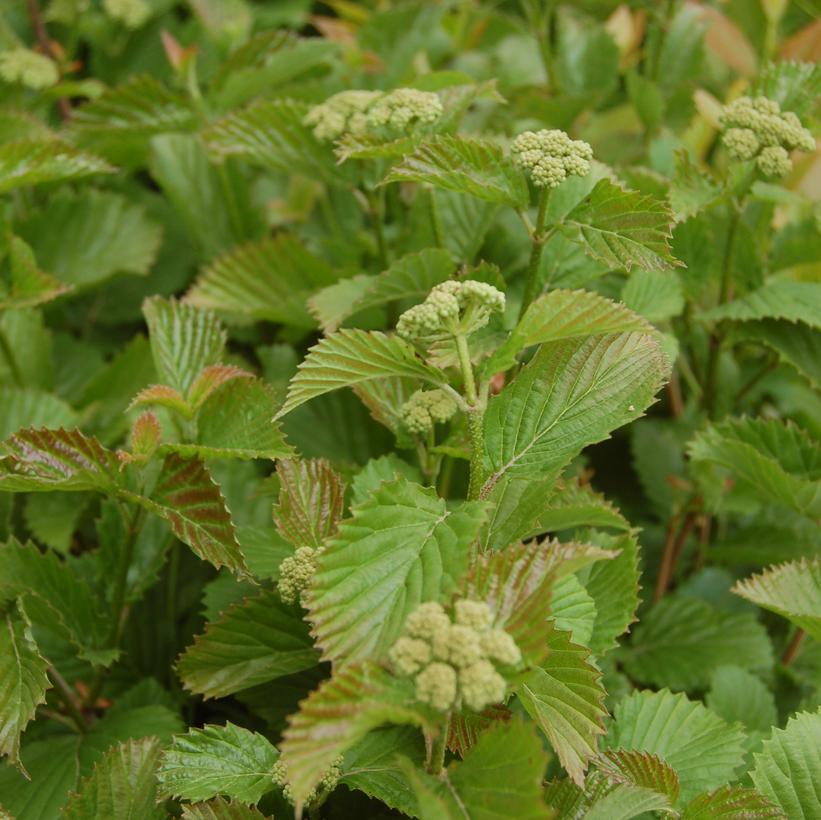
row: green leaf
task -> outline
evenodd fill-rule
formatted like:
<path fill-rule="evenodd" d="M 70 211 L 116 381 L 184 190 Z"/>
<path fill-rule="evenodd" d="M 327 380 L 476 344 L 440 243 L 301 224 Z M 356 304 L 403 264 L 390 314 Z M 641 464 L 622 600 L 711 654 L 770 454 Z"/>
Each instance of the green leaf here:
<path fill-rule="evenodd" d="M 621 293 L 622 301 L 632 310 L 654 323 L 665 322 L 681 314 L 685 304 L 683 290 L 677 274 L 658 271 L 649 271 L 638 269 L 630 275 Z"/>
<path fill-rule="evenodd" d="M 788 619 L 817 640 L 821 642 L 821 558 L 803 559 L 771 568 L 762 573 L 738 582 L 732 591 L 739 596 Z"/>
<path fill-rule="evenodd" d="M 318 654 L 314 648 L 307 625 L 290 608 L 281 604 L 277 595 L 268 591 L 232 606 L 220 614 L 219 619 L 207 625 L 205 633 L 195 638 L 194 644 L 186 649 L 178 661 L 177 671 L 186 688 L 207 698 L 222 697 L 280 677 L 311 668 L 318 663 Z"/>
<path fill-rule="evenodd" d="M 718 667 L 712 675 L 706 701 L 709 708 L 729 723 L 741 723 L 749 731 L 769 732 L 770 728 L 779 721 L 773 694 L 759 678 L 737 665 Z M 736 660 L 734 653 L 731 659 Z"/>
<path fill-rule="evenodd" d="M 483 521 L 483 504 L 468 502 L 449 510 L 433 489 L 425 489 L 400 477 L 377 488 L 368 500 L 351 510 L 351 518 L 342 522 L 338 535 L 329 542 L 318 557 L 318 567 L 308 599 L 310 615 L 318 645 L 323 651 L 323 658 L 344 663 L 378 657 L 386 652 L 399 636 L 406 616 L 421 602 L 435 600 L 446 600 L 456 588 L 467 567 L 469 549 Z"/>
<path fill-rule="evenodd" d="M 167 816 L 165 810 L 156 805 L 156 782 L 155 773 L 161 749 L 158 738 L 147 738 L 140 740 L 131 740 L 113 747 L 97 762 L 91 775 L 80 782 L 76 792 L 71 795 L 61 815 L 62 820 L 86 820 L 105 817 L 111 820 L 130 820 L 134 817 L 149 820 L 159 820 Z"/>
<path fill-rule="evenodd" d="M 821 390 L 821 333 L 806 324 L 770 319 L 757 321 L 745 321 L 732 329 L 731 334 L 733 341 L 767 346 L 777 354 L 779 359 L 797 370 L 817 390 Z"/>
<path fill-rule="evenodd" d="M 605 750 L 595 761 L 597 771 L 612 783 L 627 785 L 650 789 L 665 796 L 671 806 L 677 804 L 680 788 L 678 776 L 673 768 L 657 756 L 644 752 L 620 749 L 620 750 Z"/>
<path fill-rule="evenodd" d="M 686 150 L 681 149 L 675 152 L 675 171 L 669 193 L 670 204 L 676 221 L 684 221 L 715 202 L 720 193 L 720 189 L 713 181 L 708 171 L 693 162 Z"/>
<path fill-rule="evenodd" d="M 756 790 L 734 786 L 727 786 L 694 798 L 684 809 L 680 820 L 786 820 L 786 815 L 775 805 Z"/>
<path fill-rule="evenodd" d="M 0 309 L 17 309 L 36 306 L 50 301 L 71 290 L 71 286 L 65 284 L 51 274 L 43 272 L 38 266 L 32 248 L 21 237 L 9 235 L 7 248 L 8 264 L 7 283 L 0 284 Z M 2 262 L 3 253 L 2 244 L 0 244 L 0 262 Z"/>
<path fill-rule="evenodd" d="M 224 726 L 206 725 L 202 729 L 190 728 L 186 734 L 175 736 L 169 748 L 164 752 L 157 776 L 159 781 L 159 796 L 163 798 L 174 797 L 197 802 L 223 795 L 247 804 L 254 804 L 275 787 L 271 772 L 280 755 L 275 748 L 264 736 L 227 722 Z"/>
<path fill-rule="evenodd" d="M 378 458 L 370 459 L 360 471 L 353 478 L 351 484 L 351 506 L 359 505 L 368 499 L 374 490 L 384 483 L 392 481 L 399 476 L 403 476 L 411 482 L 422 483 L 422 477 L 419 470 L 392 452 Z"/>
<path fill-rule="evenodd" d="M 754 767 L 751 773 L 752 782 L 760 792 L 778 805 L 791 820 L 811 820 L 821 814 L 821 794 L 818 787 L 821 782 L 821 709 L 814 713 L 800 712 L 789 719 L 785 729 L 774 728 L 769 739 L 765 741 L 761 752 L 754 755 Z"/>
<path fill-rule="evenodd" d="M 441 723 L 441 717 L 415 701 L 412 681 L 394 678 L 382 667 L 369 663 L 353 663 L 338 669 L 330 679 L 325 681 L 301 703 L 299 711 L 291 715 L 281 748 L 283 762 L 287 770 L 295 805 L 299 808 L 337 757 L 353 747 L 372 730 L 386 723 L 405 724 L 431 729 Z"/>
<path fill-rule="evenodd" d="M 100 158 L 80 151 L 73 147 L 55 140 L 38 141 L 33 139 L 0 144 L 0 194 L 16 188 L 51 182 L 71 180 L 102 173 L 115 173 L 116 169 Z"/>
<path fill-rule="evenodd" d="M 68 553 L 74 533 L 91 500 L 91 496 L 85 497 L 81 495 L 57 493 L 32 493 L 25 496 L 23 512 L 25 522 L 34 540 L 64 554 Z"/>
<path fill-rule="evenodd" d="M 528 308 L 509 338 L 489 359 L 483 368 L 487 375 L 508 369 L 516 363 L 516 357 L 520 351 L 537 344 L 633 331 L 650 333 L 654 330 L 649 323 L 624 306 L 607 299 L 592 291 L 578 290 L 553 290 L 536 299 Z"/>
<path fill-rule="evenodd" d="M 310 329 L 315 328 L 315 322 L 306 308 L 306 301 L 311 294 L 331 284 L 337 279 L 330 267 L 321 259 L 306 249 L 300 241 L 289 233 L 279 233 L 274 237 L 240 245 L 230 250 L 210 263 L 205 269 L 186 296 L 186 302 L 196 306 L 260 320 L 272 321 L 294 327 Z"/>
<path fill-rule="evenodd" d="M 537 527 L 528 534 L 539 534 L 545 532 L 554 532 L 582 527 L 597 527 L 624 531 L 630 529 L 630 524 L 616 507 L 602 495 L 594 491 L 589 484 L 582 484 L 572 479 L 565 482 L 559 482 L 547 501 L 546 508 L 539 513 Z"/>
<path fill-rule="evenodd" d="M 363 310 L 399 300 L 422 301 L 434 286 L 448 279 L 454 271 L 455 266 L 449 252 L 438 248 L 428 248 L 421 251 L 407 254 L 396 261 L 386 271 L 374 276 L 361 275 L 353 280 L 343 280 L 320 291 L 309 300 L 310 309 L 326 334 L 336 331 L 345 319 Z M 355 281 L 356 289 L 350 289 Z"/>
<path fill-rule="evenodd" d="M 603 25 L 593 22 L 589 18 L 573 14 L 563 8 L 558 16 L 557 48 L 554 63 L 555 81 L 565 94 L 586 97 L 590 95 L 602 95 L 615 87 L 619 70 L 619 49 L 611 35 Z"/>
<path fill-rule="evenodd" d="M 212 313 L 175 300 L 152 297 L 143 302 L 143 311 L 150 335 L 151 349 L 156 369 L 162 383 L 172 387 L 185 396 L 192 383 L 203 368 L 217 363 L 222 356 L 226 337 L 216 316 Z"/>
<path fill-rule="evenodd" d="M 753 84 L 752 93 L 763 95 L 778 102 L 783 110 L 792 111 L 801 116 L 805 115 L 821 93 L 821 67 L 815 62 L 779 61 L 766 64 Z"/>
<path fill-rule="evenodd" d="M 76 291 L 96 286 L 118 274 L 146 275 L 156 260 L 162 237 L 162 227 L 150 219 L 142 206 L 117 193 L 87 189 L 75 195 L 63 192 L 49 201 L 46 207 L 18 226 L 19 234 L 32 246 L 39 267 L 56 275 L 60 280 L 73 286 Z"/>
<path fill-rule="evenodd" d="M 735 663 L 745 669 L 767 669 L 773 664 L 772 648 L 765 628 L 749 613 L 727 613 L 695 598 L 670 595 L 655 604 L 634 630 L 630 646 L 621 660 L 629 675 L 639 681 L 675 690 L 700 688 L 708 685 L 714 671 L 731 657 Z"/>
<path fill-rule="evenodd" d="M 485 496 L 504 475 L 528 477 L 558 471 L 586 446 L 606 439 L 612 430 L 639 417 L 650 404 L 665 379 L 668 368 L 665 356 L 650 336 L 635 332 L 545 343 L 530 362 L 500 394 L 490 400 L 485 417 L 485 461 L 489 476 L 483 489 Z"/>
<path fill-rule="evenodd" d="M 278 502 L 273 509 L 274 521 L 281 535 L 296 547 L 306 546 L 317 548 L 323 546 L 327 539 L 336 534 L 343 513 L 345 498 L 345 484 L 342 478 L 331 466 L 329 462 L 323 459 L 301 460 L 289 459 L 277 462 L 277 473 L 280 483 Z"/>
<path fill-rule="evenodd" d="M 54 395 L 41 390 L 3 385 L 0 389 L 0 437 L 4 439 L 22 428 L 33 427 L 59 428 L 76 426 L 78 418 L 77 413 L 61 399 Z"/>
<path fill-rule="evenodd" d="M 739 419 L 712 425 L 694 438 L 688 446 L 689 455 L 695 462 L 710 462 L 723 467 L 759 497 L 766 501 L 782 504 L 812 518 L 821 517 L 821 445 L 801 429 L 790 422 L 784 423 L 775 419 Z"/>
<path fill-rule="evenodd" d="M 182 820 L 265 820 L 265 816 L 256 808 L 227 800 L 221 797 L 217 797 L 207 802 L 192 804 L 184 804 L 182 808 Z"/>
<path fill-rule="evenodd" d="M 534 820 L 548 817 L 548 811 L 542 795 L 542 781 L 548 758 L 533 728 L 522 720 L 515 720 L 508 723 L 499 723 L 480 736 L 478 743 L 467 752 L 463 760 L 451 763 L 439 779 L 411 767 L 408 761 L 404 766 L 414 788 L 419 808 L 419 816 L 447 820 L 506 820 L 512 817 Z"/>
<path fill-rule="evenodd" d="M 591 637 L 596 616 L 596 607 L 595 602 L 575 575 L 571 574 L 559 579 L 554 586 L 551 601 L 551 614 L 555 620 L 557 629 L 571 633 L 571 640 L 578 645 L 588 646 Z"/>
<path fill-rule="evenodd" d="M 674 694 L 667 690 L 656 692 L 647 691 L 631 693 L 615 706 L 614 720 L 606 739 L 606 747 L 642 750 L 658 756 L 675 769 L 679 777 L 682 800 L 687 801 L 703 791 L 722 785 L 733 778 L 736 770 L 742 763 L 744 734 L 737 724 L 729 725 L 711 712 L 699 702 L 690 701 L 684 694 Z"/>
<path fill-rule="evenodd" d="M 420 361 L 416 356 L 413 347 L 399 337 L 375 331 L 351 330 L 341 330 L 321 341 L 310 349 L 290 384 L 286 400 L 276 417 L 281 417 L 313 398 L 334 390 L 377 379 L 383 379 L 393 376 L 401 376 L 420 379 L 439 386 L 447 381 L 444 374 Z"/>
<path fill-rule="evenodd" d="M 681 263 L 671 255 L 669 241 L 674 216 L 664 203 L 648 195 L 626 190 L 605 177 L 600 180 L 589 194 L 563 218 L 559 228 L 570 238 L 581 243 L 586 253 L 594 259 L 611 267 L 630 270 L 633 266 L 650 270 L 668 270 Z"/>
<path fill-rule="evenodd" d="M 524 174 L 503 155 L 501 148 L 491 142 L 456 136 L 437 136 L 426 141 L 392 167 L 382 184 L 394 182 L 420 182 L 458 193 L 468 194 L 483 200 L 520 209 L 527 208 L 529 197 Z"/>
<path fill-rule="evenodd" d="M 704 37 L 708 21 L 693 7 L 685 6 L 680 8 L 668 23 L 669 29 L 664 37 L 660 39 L 656 73 L 660 87 L 668 94 L 678 86 L 692 81 L 698 74 L 703 57 L 704 47 Z"/>
<path fill-rule="evenodd" d="M 14 765 L 20 767 L 20 738 L 27 725 L 33 718 L 38 705 L 45 702 L 45 691 L 50 686 L 46 672 L 49 664 L 41 655 L 31 630 L 31 624 L 20 600 L 6 607 L 0 618 L 0 755 L 6 755 Z"/>
<path fill-rule="evenodd" d="M 569 633 L 554 627 L 548 641 L 549 653 L 542 666 L 527 674 L 517 693 L 523 707 L 544 733 L 557 754 L 562 765 L 576 784 L 583 785 L 587 761 L 596 754 L 598 737 L 604 733 L 604 722 L 607 712 L 604 706 L 605 691 L 600 681 L 601 674 L 588 660 L 590 653 L 588 649 L 571 642 Z"/>
<path fill-rule="evenodd" d="M 782 278 L 772 280 L 745 295 L 702 314 L 702 318 L 706 321 L 728 320 L 741 321 L 768 319 L 778 319 L 794 322 L 802 322 L 816 329 L 821 329 L 821 283 L 797 281 Z"/>

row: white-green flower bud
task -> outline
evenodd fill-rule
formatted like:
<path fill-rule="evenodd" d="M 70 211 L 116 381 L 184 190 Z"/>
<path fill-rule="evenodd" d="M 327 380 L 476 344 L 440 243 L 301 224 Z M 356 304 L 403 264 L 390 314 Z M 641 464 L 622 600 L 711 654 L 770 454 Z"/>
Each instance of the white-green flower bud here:
<path fill-rule="evenodd" d="M 427 665 L 432 659 L 431 645 L 423 639 L 407 637 L 400 637 L 389 651 L 388 659 L 398 674 L 405 676 L 413 676 Z"/>
<path fill-rule="evenodd" d="M 586 176 L 590 171 L 590 162 L 593 155 L 591 146 L 582 140 L 572 140 L 564 131 L 544 129 L 536 132 L 527 131 L 517 136 L 511 144 L 511 151 L 515 162 L 522 168 L 530 172 L 533 183 L 538 187 L 556 188 L 569 176 Z"/>
<path fill-rule="evenodd" d="M 479 631 L 483 631 L 489 628 L 492 622 L 492 614 L 489 607 L 483 602 L 464 599 L 455 602 L 454 609 L 455 620 L 457 624 L 470 627 Z"/>
<path fill-rule="evenodd" d="M 522 658 L 521 652 L 510 634 L 500 629 L 491 629 L 480 636 L 481 649 L 486 657 L 503 664 L 510 665 L 518 664 Z"/>
<path fill-rule="evenodd" d="M 454 669 L 445 663 L 433 662 L 415 678 L 415 691 L 417 699 L 432 706 L 436 710 L 444 712 L 452 708 L 456 700 L 457 692 L 457 675 Z"/>
<path fill-rule="evenodd" d="M 320 793 L 326 793 L 332 791 L 337 785 L 342 774 L 341 770 L 343 759 L 340 755 L 333 762 L 318 784 L 310 793 L 304 803 L 311 804 Z M 271 775 L 273 782 L 282 788 L 283 795 L 289 803 L 294 803 L 291 787 L 289 782 L 287 768 L 280 757 L 272 768 Z"/>
<path fill-rule="evenodd" d="M 437 633 L 447 630 L 451 622 L 440 603 L 434 602 L 427 602 L 420 605 L 408 615 L 405 622 L 404 631 L 407 635 L 424 640 L 431 641 Z"/>
<path fill-rule="evenodd" d="M 754 131 L 748 128 L 732 128 L 727 130 L 723 137 L 723 141 L 731 156 L 737 159 L 744 160 L 748 160 L 754 158 L 762 147 Z"/>
<path fill-rule="evenodd" d="M 442 389 L 437 389 L 428 391 L 420 390 L 415 392 L 402 406 L 400 412 L 403 422 L 411 433 L 424 433 L 431 429 L 434 423 L 442 423 L 450 419 L 456 412 L 457 406 L 452 397 Z"/>
<path fill-rule="evenodd" d="M 8 83 L 18 83 L 32 89 L 37 90 L 52 86 L 58 81 L 59 75 L 57 67 L 53 60 L 32 50 L 24 48 L 14 48 L 0 53 L 0 78 Z"/>
<path fill-rule="evenodd" d="M 299 547 L 292 556 L 286 557 L 280 564 L 280 575 L 277 586 L 282 602 L 290 605 L 303 602 L 303 596 L 310 586 L 317 567 L 317 561 L 316 550 L 309 547 Z"/>
<path fill-rule="evenodd" d="M 787 151 L 782 146 L 768 146 L 762 150 L 757 159 L 757 165 L 764 174 L 771 177 L 782 177 L 788 174 L 792 169 L 792 162 Z"/>
<path fill-rule="evenodd" d="M 345 134 L 361 135 L 367 131 L 368 125 L 367 117 L 368 109 L 382 96 L 382 92 L 365 90 L 347 90 L 334 95 L 322 103 L 310 109 L 303 121 L 306 125 L 311 126 L 317 139 L 324 141 L 336 140 Z"/>
<path fill-rule="evenodd" d="M 113 19 L 123 24 L 125 27 L 133 30 L 142 27 L 148 19 L 151 13 L 151 7 L 143 0 L 103 0 L 103 7 L 107 15 Z"/>
<path fill-rule="evenodd" d="M 506 685 L 504 678 L 498 673 L 490 662 L 486 660 L 481 660 L 476 663 L 460 670 L 458 677 L 460 695 L 468 707 L 476 711 L 481 711 L 490 705 L 502 701 L 505 695 Z"/>
<path fill-rule="evenodd" d="M 370 108 L 367 119 L 370 127 L 385 127 L 403 131 L 416 124 L 429 124 L 436 121 L 443 113 L 442 104 L 437 94 L 408 88 L 399 88 L 385 94 Z"/>
<path fill-rule="evenodd" d="M 484 657 L 479 633 L 471 627 L 456 624 L 449 628 L 447 638 L 447 660 L 457 668 L 467 667 L 479 661 Z"/>

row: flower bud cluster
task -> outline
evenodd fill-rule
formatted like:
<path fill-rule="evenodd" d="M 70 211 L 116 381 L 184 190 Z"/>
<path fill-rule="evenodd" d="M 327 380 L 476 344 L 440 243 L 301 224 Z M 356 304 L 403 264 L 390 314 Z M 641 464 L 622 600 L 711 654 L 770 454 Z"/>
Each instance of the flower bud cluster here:
<path fill-rule="evenodd" d="M 414 679 L 416 697 L 439 711 L 445 712 L 467 706 L 476 712 L 504 699 L 507 681 L 496 669 L 493 662 L 509 665 L 521 663 L 521 653 L 512 637 L 502 629 L 492 628 L 492 614 L 485 603 L 468 600 L 460 600 L 455 603 L 452 621 L 441 605 L 435 602 L 421 604 L 407 617 L 402 634 L 389 652 L 389 661 L 397 674 Z"/>
<path fill-rule="evenodd" d="M 408 88 L 399 88 L 385 94 L 378 99 L 370 109 L 368 117 L 369 124 L 373 127 L 388 127 L 395 130 L 405 130 L 413 124 L 429 124 L 434 122 L 443 114 L 443 106 L 437 94 Z"/>
<path fill-rule="evenodd" d="M 318 795 L 333 791 L 342 775 L 341 768 L 344 759 L 340 756 L 335 759 L 328 770 L 317 785 L 308 796 L 304 803 L 309 804 L 315 800 Z M 293 805 L 293 797 L 288 778 L 287 769 L 281 758 L 274 764 L 271 774 L 273 781 L 282 788 L 283 796 Z"/>
<path fill-rule="evenodd" d="M 467 335 L 487 325 L 492 314 L 505 311 L 505 295 L 490 284 L 472 280 L 461 281 L 449 280 L 433 288 L 424 302 L 409 309 L 400 316 L 396 328 L 399 335 L 409 340 L 434 341 L 458 335 Z"/>
<path fill-rule="evenodd" d="M 767 176 L 785 176 L 793 167 L 788 151 L 798 148 L 805 151 L 815 151 L 815 141 L 809 130 L 803 127 L 797 115 L 792 112 L 782 112 L 778 103 L 763 96 L 754 98 L 740 97 L 725 107 L 720 118 L 724 144 L 733 158 L 741 160 L 755 160 L 760 170 Z"/>
<path fill-rule="evenodd" d="M 281 600 L 289 606 L 298 603 L 303 604 L 303 596 L 310 586 L 317 568 L 317 550 L 310 547 L 305 546 L 297 549 L 293 556 L 286 557 L 281 563 L 279 570 L 280 574 L 277 585 L 278 590 Z"/>
<path fill-rule="evenodd" d="M 431 429 L 435 423 L 442 423 L 448 421 L 455 413 L 457 409 L 456 402 L 448 393 L 441 389 L 428 390 L 430 391 L 419 390 L 412 394 L 408 401 L 403 404 L 400 412 L 405 425 L 411 433 L 424 433 Z"/>
<path fill-rule="evenodd" d="M 151 7 L 143 0 L 103 0 L 103 7 L 108 16 L 121 23 L 127 28 L 133 30 L 142 27 L 148 19 L 151 13 Z"/>
<path fill-rule="evenodd" d="M 0 53 L 0 79 L 8 83 L 18 83 L 32 89 L 38 90 L 52 86 L 58 81 L 59 76 L 56 64 L 49 58 L 32 50 L 25 48 L 14 48 Z"/>
<path fill-rule="evenodd" d="M 543 129 L 536 132 L 526 131 L 516 137 L 511 145 L 514 160 L 520 167 L 529 170 L 534 185 L 541 188 L 556 188 L 570 175 L 585 176 L 590 172 L 590 164 L 593 154 L 591 146 L 584 141 L 571 139 L 564 131 Z"/>

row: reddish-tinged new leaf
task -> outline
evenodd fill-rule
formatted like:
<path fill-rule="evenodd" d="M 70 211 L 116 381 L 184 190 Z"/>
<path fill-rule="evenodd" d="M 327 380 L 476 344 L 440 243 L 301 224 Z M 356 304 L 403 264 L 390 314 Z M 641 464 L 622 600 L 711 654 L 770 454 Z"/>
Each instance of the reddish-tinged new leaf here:
<path fill-rule="evenodd" d="M 217 388 L 229 381 L 239 378 L 253 378 L 253 374 L 241 368 L 231 365 L 216 364 L 205 367 L 194 380 L 189 389 L 188 397 L 190 405 L 195 409 L 199 407 Z"/>
<path fill-rule="evenodd" d="M 631 785 L 656 791 L 668 797 L 671 804 L 675 805 L 679 795 L 679 781 L 675 770 L 658 756 L 636 750 L 617 749 L 604 751 L 595 762 L 596 767 L 611 783 Z"/>
<path fill-rule="evenodd" d="M 767 798 L 756 790 L 737 786 L 725 786 L 695 798 L 687 805 L 681 816 L 681 820 L 787 820 L 787 815 Z"/>
<path fill-rule="evenodd" d="M 146 405 L 154 405 L 163 406 L 176 411 L 187 417 L 192 417 L 193 410 L 178 390 L 166 385 L 155 384 L 141 390 L 132 401 L 130 407 Z"/>

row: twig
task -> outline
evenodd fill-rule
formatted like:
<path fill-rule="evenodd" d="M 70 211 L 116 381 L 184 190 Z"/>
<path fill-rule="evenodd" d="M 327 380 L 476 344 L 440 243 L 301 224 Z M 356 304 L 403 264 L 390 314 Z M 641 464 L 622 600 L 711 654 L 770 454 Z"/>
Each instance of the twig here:
<path fill-rule="evenodd" d="M 695 523 L 696 517 L 695 511 L 689 510 L 681 526 L 677 531 L 680 514 L 675 514 L 671 519 L 666 532 L 662 561 L 654 593 L 654 602 L 658 602 L 664 595 L 669 587 L 674 572 L 683 551 L 684 546 Z"/>
<path fill-rule="evenodd" d="M 62 79 L 62 70 L 58 59 L 52 47 L 39 6 L 38 0 L 27 0 L 28 11 L 31 23 L 38 43 L 44 54 L 55 62 Z M 71 106 L 67 98 L 61 97 L 57 99 L 58 112 L 62 120 L 68 120 L 71 116 Z"/>
<path fill-rule="evenodd" d="M 781 661 L 782 665 L 787 666 L 791 664 L 797 655 L 806 634 L 804 630 L 799 627 L 794 634 L 789 644 L 782 655 Z"/>
<path fill-rule="evenodd" d="M 55 693 L 64 706 L 79 731 L 84 734 L 88 731 L 88 725 L 78 705 L 76 697 L 71 687 L 53 666 L 49 666 L 47 672 L 49 678 L 53 684 Z"/>

